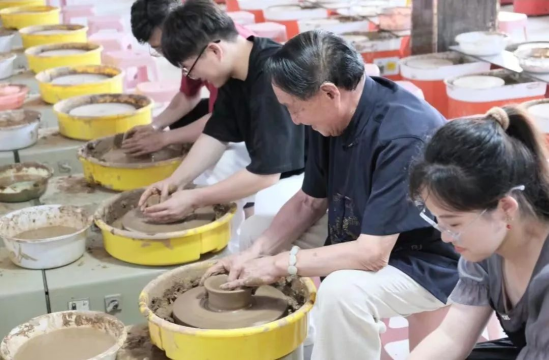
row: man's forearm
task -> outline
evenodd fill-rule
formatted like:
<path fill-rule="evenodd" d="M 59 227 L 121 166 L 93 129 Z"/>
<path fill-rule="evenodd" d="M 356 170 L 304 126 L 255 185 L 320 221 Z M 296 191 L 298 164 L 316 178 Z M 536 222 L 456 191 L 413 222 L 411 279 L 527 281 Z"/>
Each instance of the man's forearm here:
<path fill-rule="evenodd" d="M 179 167 L 170 177 L 177 182 L 179 186 L 185 186 L 193 181 L 206 170 L 218 162 L 228 145 L 208 135 L 202 134 L 195 143 Z"/>
<path fill-rule="evenodd" d="M 171 101 L 167 108 L 153 120 L 153 124 L 156 128 L 161 129 L 171 125 L 186 115 L 195 108 L 200 101 L 200 93 L 192 97 L 187 97 L 184 93 L 178 92 Z"/>
<path fill-rule="evenodd" d="M 310 197 L 300 190 L 284 205 L 275 217 L 270 227 L 263 233 L 249 250 L 259 255 L 274 255 L 287 248 L 307 230 L 325 215 L 327 210 L 327 200 Z"/>
<path fill-rule="evenodd" d="M 196 142 L 202 133 L 207 122 L 212 114 L 206 114 L 201 118 L 194 122 L 184 127 L 177 129 L 171 130 L 166 133 L 167 143 L 168 145 L 177 144 L 192 143 Z"/>
<path fill-rule="evenodd" d="M 228 178 L 213 185 L 199 189 L 200 194 L 199 197 L 200 201 L 199 206 L 205 206 L 223 203 L 227 203 L 239 200 L 255 194 L 260 191 L 273 185 L 280 179 L 280 174 L 266 175 L 260 175 L 254 174 L 245 169 L 243 169 Z"/>

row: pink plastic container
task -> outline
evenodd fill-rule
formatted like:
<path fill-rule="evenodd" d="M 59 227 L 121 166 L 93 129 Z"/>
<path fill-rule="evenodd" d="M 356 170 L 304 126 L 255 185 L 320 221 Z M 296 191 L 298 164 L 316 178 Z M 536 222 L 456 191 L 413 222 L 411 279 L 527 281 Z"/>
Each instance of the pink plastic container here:
<path fill-rule="evenodd" d="M 29 91 L 28 87 L 24 85 L 0 84 L 0 111 L 13 110 L 21 108 L 25 100 L 26 96 Z"/>

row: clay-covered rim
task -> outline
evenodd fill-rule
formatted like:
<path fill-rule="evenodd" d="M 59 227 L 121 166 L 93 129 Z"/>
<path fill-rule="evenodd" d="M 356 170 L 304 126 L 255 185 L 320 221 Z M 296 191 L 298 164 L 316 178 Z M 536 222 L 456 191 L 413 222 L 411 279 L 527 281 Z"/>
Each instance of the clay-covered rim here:
<path fill-rule="evenodd" d="M 40 177 L 44 180 L 49 180 L 53 176 L 54 172 L 53 168 L 47 165 L 36 162 L 26 162 L 22 163 L 12 164 L 0 166 L 0 178 L 7 176 L 8 171 L 14 169 L 15 171 L 12 175 L 19 175 L 26 174 L 22 171 L 25 169 L 33 169 L 31 168 L 46 170 L 47 174 L 46 175 L 36 174 L 32 174 L 33 176 Z M 0 194 L 2 193 L 0 190 Z"/>
<path fill-rule="evenodd" d="M 85 74 L 102 75 L 107 76 L 107 79 L 95 82 L 92 84 L 103 84 L 107 82 L 110 82 L 116 79 L 121 79 L 124 75 L 124 71 L 114 66 L 100 65 L 80 65 L 82 66 L 68 67 L 59 67 L 45 70 L 37 74 L 35 77 L 39 84 L 47 84 L 47 86 L 56 88 L 65 89 L 69 87 L 75 88 L 88 86 L 91 84 L 81 84 L 77 85 L 63 84 L 51 84 L 52 80 L 62 76 Z M 96 71 L 92 71 L 94 68 Z"/>
<path fill-rule="evenodd" d="M 0 62 L 8 61 L 12 61 L 16 59 L 17 55 L 15 53 L 7 52 L 9 53 L 0 54 Z"/>
<path fill-rule="evenodd" d="M 40 54 L 47 51 L 58 50 L 72 49 L 79 50 L 85 50 L 86 52 L 77 54 L 63 55 L 63 58 L 76 58 L 80 57 L 87 56 L 91 53 L 95 53 L 103 51 L 103 46 L 91 42 L 81 43 L 74 42 L 72 43 L 60 43 L 41 45 L 36 46 L 28 48 L 25 52 L 25 56 L 45 58 L 40 56 Z"/>
<path fill-rule="evenodd" d="M 130 163 L 114 163 L 103 161 L 92 156 L 88 148 L 91 144 L 95 144 L 101 141 L 104 141 L 108 139 L 114 138 L 116 135 L 112 136 L 109 136 L 92 140 L 88 142 L 79 148 L 77 155 L 80 160 L 89 162 L 93 164 L 102 166 L 107 168 L 116 169 L 124 168 L 125 169 L 148 169 L 168 165 L 173 163 L 182 161 L 184 155 L 182 155 L 169 159 L 144 164 L 142 163 L 128 164 Z"/>
<path fill-rule="evenodd" d="M 544 49 L 548 52 L 549 52 L 549 43 L 544 43 L 546 44 L 540 44 L 540 46 L 536 47 L 530 47 L 520 48 L 515 51 L 514 50 L 514 54 L 517 58 L 522 59 L 534 59 L 540 61 L 545 61 L 549 62 L 549 56 L 547 57 L 533 57 L 532 54 L 535 50 Z"/>
<path fill-rule="evenodd" d="M 3 27 L 0 27 L 0 37 L 10 37 L 14 35 L 15 34 L 15 30 L 7 29 Z"/>
<path fill-rule="evenodd" d="M 41 244 L 59 241 L 82 234 L 88 230 L 92 224 L 93 218 L 87 215 L 83 209 L 79 207 L 66 205 L 43 205 L 39 206 L 35 206 L 14 211 L 5 215 L 0 218 L 0 236 L 14 242 L 24 243 Z M 42 210 L 47 211 L 53 209 L 58 209 L 60 208 L 64 208 L 79 214 L 86 225 L 81 229 L 73 233 L 65 235 L 44 239 L 38 241 L 34 240 L 20 239 L 12 236 L 8 236 L 2 232 L 3 223 L 7 221 L 12 221 L 12 218 L 17 215 L 28 212 L 34 212 Z"/>
<path fill-rule="evenodd" d="M 0 99 L 4 100 L 21 97 L 25 97 L 28 93 L 30 89 L 29 88 L 28 86 L 21 84 L 0 83 L 0 89 L 10 87 L 15 87 L 19 89 L 19 91 L 11 93 L 3 94 L 0 93 Z"/>
<path fill-rule="evenodd" d="M 26 27 L 19 30 L 19 33 L 29 36 L 46 36 L 44 37 L 70 35 L 68 34 L 34 34 L 39 31 L 56 30 L 67 30 L 72 32 L 76 32 L 78 31 L 83 32 L 87 32 L 88 28 L 84 25 L 72 24 L 58 24 L 56 25 L 35 25 Z"/>
<path fill-rule="evenodd" d="M 549 99 L 540 99 L 538 100 L 533 100 L 523 103 L 518 106 L 522 107 L 524 110 L 528 111 L 529 108 L 536 105 L 549 104 Z M 549 114 L 548 115 L 549 117 Z"/>
<path fill-rule="evenodd" d="M 85 95 L 69 98 L 56 103 L 53 107 L 54 112 L 66 115 L 73 119 L 92 120 L 112 120 L 141 114 L 150 110 L 153 103 L 151 99 L 144 95 L 136 94 L 96 94 L 92 95 Z M 135 111 L 105 116 L 80 116 L 70 115 L 70 111 L 80 106 L 95 104 L 108 104 L 111 103 L 121 103 L 131 105 L 135 107 Z"/>
<path fill-rule="evenodd" d="M 487 40 L 487 37 L 498 37 L 505 39 L 509 39 L 511 37 L 507 34 L 502 32 L 494 31 L 474 31 L 472 32 L 468 32 L 460 34 L 456 36 L 455 41 L 459 43 L 475 43 L 479 41 Z M 482 35 L 486 36 L 485 38 L 481 37 Z M 469 37 L 473 37 L 472 39 Z"/>
<path fill-rule="evenodd" d="M 121 335 L 116 339 L 116 343 L 102 353 L 95 356 L 103 356 L 116 353 L 125 343 L 127 339 L 127 332 L 124 323 L 112 315 L 103 312 L 93 311 L 62 311 L 47 314 L 35 317 L 24 323 L 19 325 L 10 331 L 10 333 L 4 338 L 0 344 L 0 356 L 7 358 L 8 356 L 13 359 L 13 355 L 8 350 L 7 343 L 14 335 L 18 333 L 20 327 L 31 322 L 38 322 L 42 319 L 48 319 L 54 316 L 62 316 L 65 314 L 82 315 L 88 317 L 95 317 L 108 319 L 115 324 L 117 328 L 119 328 Z M 33 338 L 32 336 L 29 340 Z"/>
<path fill-rule="evenodd" d="M 214 265 L 217 261 L 207 261 L 194 264 L 186 265 L 164 273 L 149 283 L 141 292 L 139 298 L 139 306 L 141 314 L 149 321 L 163 329 L 178 333 L 209 338 L 228 338 L 248 336 L 275 330 L 295 323 L 303 319 L 312 308 L 316 299 L 316 287 L 310 278 L 299 278 L 304 285 L 309 293 L 309 297 L 306 301 L 297 311 L 278 320 L 262 325 L 251 327 L 226 330 L 212 329 L 198 329 L 172 323 L 162 319 L 155 314 L 148 306 L 149 300 L 149 293 L 158 283 L 168 279 L 174 272 L 183 271 L 183 269 L 202 268 L 206 269 Z"/>
<path fill-rule="evenodd" d="M 109 208 L 123 196 L 127 196 L 128 193 L 143 191 L 143 189 L 137 189 L 119 194 L 103 203 L 96 211 L 93 217 L 96 225 L 102 230 L 110 232 L 112 234 L 130 239 L 141 240 L 162 240 L 186 237 L 199 234 L 205 233 L 229 222 L 233 218 L 236 213 L 237 207 L 236 203 L 229 204 L 229 209 L 226 214 L 211 223 L 191 229 L 168 233 L 163 233 L 160 235 L 149 235 L 137 232 L 133 232 L 112 227 L 112 226 L 106 223 L 105 216 Z"/>
<path fill-rule="evenodd" d="M 6 15 L 29 16 L 28 12 L 34 12 L 33 16 L 34 15 L 39 15 L 50 12 L 55 13 L 55 12 L 60 13 L 60 9 L 57 7 L 49 6 L 43 5 L 45 6 L 38 6 L 34 5 L 33 6 L 10 7 L 0 10 L 0 15 Z M 19 15 L 17 14 L 22 13 Z"/>
<path fill-rule="evenodd" d="M 503 73 L 504 76 L 507 71 L 508 70 L 502 69 L 495 69 L 497 70 L 492 70 L 485 72 L 471 74 L 461 75 L 445 79 L 444 82 L 446 86 L 455 86 L 454 83 L 457 79 L 475 76 L 483 76 L 496 77 L 500 78 Z M 473 90 L 492 90 L 495 88 L 490 88 L 484 89 L 480 88 L 482 89 L 470 89 Z M 505 86 L 506 84 L 503 85 L 503 86 L 499 86 L 501 87 Z"/>
<path fill-rule="evenodd" d="M 14 125 L 8 126 L 2 126 L 2 121 L 0 117 L 0 132 L 4 130 L 13 130 L 31 126 L 41 121 L 41 113 L 37 111 L 24 109 L 18 109 L 16 110 L 9 110 L 0 112 L 0 116 L 3 115 L 7 115 L 15 113 L 23 113 L 23 118 L 19 121 L 17 121 Z"/>

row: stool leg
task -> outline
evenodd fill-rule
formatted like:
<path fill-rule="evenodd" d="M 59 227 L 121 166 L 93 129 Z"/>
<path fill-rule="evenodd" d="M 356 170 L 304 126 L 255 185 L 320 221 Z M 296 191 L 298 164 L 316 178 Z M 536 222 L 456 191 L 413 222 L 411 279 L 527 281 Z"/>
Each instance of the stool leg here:
<path fill-rule="evenodd" d="M 525 41 L 528 41 L 527 29 L 525 26 L 523 29 Z"/>

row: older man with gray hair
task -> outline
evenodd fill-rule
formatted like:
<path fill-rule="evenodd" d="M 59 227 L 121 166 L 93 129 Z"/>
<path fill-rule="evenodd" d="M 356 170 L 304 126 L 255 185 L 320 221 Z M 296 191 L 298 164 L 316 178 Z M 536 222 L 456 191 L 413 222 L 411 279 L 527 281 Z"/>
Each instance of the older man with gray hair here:
<path fill-rule="evenodd" d="M 341 37 L 321 30 L 301 34 L 287 42 L 268 62 L 266 68 L 279 102 L 288 109 L 294 123 L 309 126 L 309 154 L 302 189 L 290 199 L 273 219 L 255 217 L 249 218 L 245 236 L 251 239 L 249 248 L 238 254 L 222 260 L 206 275 L 226 270 L 231 274 L 226 288 L 259 285 L 272 282 L 289 275 L 326 277 L 319 290 L 315 312 L 316 335 L 313 360 L 348 360 L 379 359 L 381 352 L 380 333 L 385 329 L 381 319 L 400 315 L 404 316 L 443 308 L 458 279 L 456 267 L 458 257 L 451 245 L 442 242 L 439 233 L 420 217 L 420 212 L 407 198 L 407 177 L 409 164 L 420 151 L 427 137 L 446 121 L 434 108 L 389 80 L 366 77 L 361 56 Z"/>

